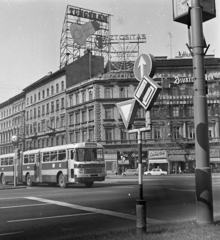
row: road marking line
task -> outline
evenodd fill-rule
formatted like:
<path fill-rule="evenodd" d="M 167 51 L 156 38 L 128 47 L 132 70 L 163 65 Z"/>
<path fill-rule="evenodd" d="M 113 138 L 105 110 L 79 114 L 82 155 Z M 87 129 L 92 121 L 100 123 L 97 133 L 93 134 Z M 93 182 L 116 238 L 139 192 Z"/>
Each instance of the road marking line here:
<path fill-rule="evenodd" d="M 0 236 L 4 236 L 16 234 L 21 233 L 25 232 L 24 231 L 20 231 L 18 232 L 4 233 L 0 234 Z"/>
<path fill-rule="evenodd" d="M 40 220 L 50 219 L 61 218 L 70 217 L 81 216 L 88 215 L 97 214 L 95 213 L 82 213 L 80 214 L 63 215 L 57 216 L 46 217 L 36 218 L 24 219 L 12 220 L 6 221 L 10 223 L 15 222 L 31 221 Z"/>
<path fill-rule="evenodd" d="M 38 201 L 48 203 L 71 208 L 85 211 L 89 211 L 90 212 L 102 214 L 111 216 L 123 218 L 131 220 L 136 220 L 136 216 L 134 215 L 133 215 L 122 213 L 106 210 L 99 209 L 90 207 L 86 207 L 77 205 L 64 202 L 57 201 L 34 197 L 23 197 L 26 199 Z M 164 221 L 161 221 L 154 219 L 147 218 L 147 222 L 150 223 L 161 223 Z"/>
<path fill-rule="evenodd" d="M 16 208 L 23 207 L 31 207 L 36 206 L 47 205 L 51 205 L 48 203 L 40 203 L 42 204 L 38 204 L 26 205 L 12 206 L 2 207 L 0 207 L 0 209 Z"/>
<path fill-rule="evenodd" d="M 195 190 L 191 190 L 183 189 L 170 189 L 168 190 L 175 191 L 186 191 L 195 192 Z"/>

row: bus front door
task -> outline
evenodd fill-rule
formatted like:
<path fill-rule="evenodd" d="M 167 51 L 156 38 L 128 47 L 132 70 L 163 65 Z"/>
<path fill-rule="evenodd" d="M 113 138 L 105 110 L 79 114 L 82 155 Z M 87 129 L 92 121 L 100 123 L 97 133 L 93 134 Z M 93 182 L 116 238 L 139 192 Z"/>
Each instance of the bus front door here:
<path fill-rule="evenodd" d="M 35 176 L 36 182 L 42 182 L 42 168 L 40 156 L 40 153 L 37 153 L 36 156 L 36 163 L 35 172 Z"/>
<path fill-rule="evenodd" d="M 69 149 L 68 156 L 68 182 L 72 182 L 73 183 L 75 182 L 74 173 L 74 154 L 75 156 L 74 151 L 72 148 L 70 151 Z"/>
<path fill-rule="evenodd" d="M 17 171 L 18 175 L 17 176 L 18 182 L 22 182 L 22 178 L 23 172 L 22 173 L 23 169 L 23 155 L 22 152 L 19 159 L 16 159 L 17 163 Z"/>

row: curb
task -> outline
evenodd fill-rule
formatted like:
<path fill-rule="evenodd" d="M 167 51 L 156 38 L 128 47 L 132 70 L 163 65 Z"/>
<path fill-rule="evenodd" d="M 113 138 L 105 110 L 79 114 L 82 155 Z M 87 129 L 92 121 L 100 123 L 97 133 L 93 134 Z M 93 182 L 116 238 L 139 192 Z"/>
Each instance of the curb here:
<path fill-rule="evenodd" d="M 11 186 L 12 187 L 9 186 L 7 187 L 0 187 L 0 191 L 3 190 L 16 189 L 26 188 L 26 186 L 15 186 L 17 187 Z"/>

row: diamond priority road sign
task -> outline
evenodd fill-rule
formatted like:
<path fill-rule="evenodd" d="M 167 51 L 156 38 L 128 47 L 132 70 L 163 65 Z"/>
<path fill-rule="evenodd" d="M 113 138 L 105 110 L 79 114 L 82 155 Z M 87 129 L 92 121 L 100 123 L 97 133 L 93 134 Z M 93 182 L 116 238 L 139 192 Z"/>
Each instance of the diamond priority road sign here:
<path fill-rule="evenodd" d="M 137 87 L 134 94 L 134 98 L 145 108 L 143 109 L 150 111 L 154 104 L 162 88 L 161 86 L 160 86 L 148 76 L 149 77 L 145 76 L 143 78 Z"/>

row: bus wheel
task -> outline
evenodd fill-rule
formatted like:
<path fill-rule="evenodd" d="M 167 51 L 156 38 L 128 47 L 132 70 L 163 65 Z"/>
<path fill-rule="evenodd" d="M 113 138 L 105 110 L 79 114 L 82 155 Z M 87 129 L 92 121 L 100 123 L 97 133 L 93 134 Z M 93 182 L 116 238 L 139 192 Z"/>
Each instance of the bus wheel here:
<path fill-rule="evenodd" d="M 59 186 L 62 188 L 66 188 L 67 185 L 66 180 L 66 179 L 63 173 L 60 173 L 59 178 Z"/>
<path fill-rule="evenodd" d="M 7 185 L 7 182 L 4 175 L 2 175 L 1 180 L 2 185 Z"/>
<path fill-rule="evenodd" d="M 92 187 L 93 186 L 93 182 L 86 182 L 85 185 L 87 187 Z"/>
<path fill-rule="evenodd" d="M 30 187 L 33 185 L 30 174 L 29 173 L 26 177 L 26 185 Z"/>

